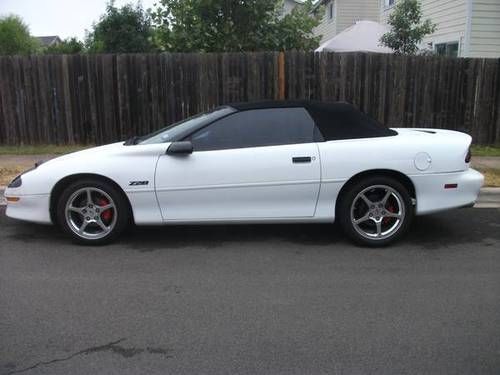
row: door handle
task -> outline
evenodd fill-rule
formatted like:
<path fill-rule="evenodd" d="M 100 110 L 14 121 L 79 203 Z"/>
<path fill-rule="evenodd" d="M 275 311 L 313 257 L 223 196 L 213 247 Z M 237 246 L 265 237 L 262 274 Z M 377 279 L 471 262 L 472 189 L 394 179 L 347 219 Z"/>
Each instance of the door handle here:
<path fill-rule="evenodd" d="M 310 163 L 312 160 L 313 159 L 309 156 L 306 156 L 302 157 L 293 157 L 292 160 L 293 163 Z"/>

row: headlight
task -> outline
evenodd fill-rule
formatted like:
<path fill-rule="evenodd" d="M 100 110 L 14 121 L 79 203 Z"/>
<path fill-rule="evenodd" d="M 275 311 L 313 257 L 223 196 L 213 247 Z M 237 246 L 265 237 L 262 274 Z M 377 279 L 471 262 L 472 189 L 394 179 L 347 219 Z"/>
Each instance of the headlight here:
<path fill-rule="evenodd" d="M 22 175 L 23 175 L 35 169 L 41 164 L 44 162 L 37 162 L 33 167 L 26 170 L 12 180 L 8 186 L 8 188 L 17 188 L 21 186 L 22 184 Z"/>
<path fill-rule="evenodd" d="M 21 175 L 18 176 L 12 180 L 8 186 L 8 188 L 17 188 L 21 186 L 22 184 L 22 182 Z"/>

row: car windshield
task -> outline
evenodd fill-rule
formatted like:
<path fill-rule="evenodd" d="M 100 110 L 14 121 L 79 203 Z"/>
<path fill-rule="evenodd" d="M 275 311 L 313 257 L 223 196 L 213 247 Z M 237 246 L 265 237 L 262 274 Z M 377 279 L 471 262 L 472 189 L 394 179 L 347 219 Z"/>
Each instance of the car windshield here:
<path fill-rule="evenodd" d="M 236 111 L 234 108 L 227 106 L 223 107 L 219 107 L 209 112 L 202 113 L 173 124 L 141 138 L 137 143 L 140 144 L 155 144 L 176 141 L 196 130 L 216 120 Z"/>

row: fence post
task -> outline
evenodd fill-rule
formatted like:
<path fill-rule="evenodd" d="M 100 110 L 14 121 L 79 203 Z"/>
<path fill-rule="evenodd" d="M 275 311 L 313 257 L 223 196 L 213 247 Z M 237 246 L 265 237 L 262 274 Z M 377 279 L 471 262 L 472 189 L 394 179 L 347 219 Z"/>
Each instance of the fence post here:
<path fill-rule="evenodd" d="M 278 58 L 278 89 L 279 87 L 278 95 L 278 99 L 280 100 L 284 100 L 285 98 L 285 54 L 284 52 L 280 52 Z"/>

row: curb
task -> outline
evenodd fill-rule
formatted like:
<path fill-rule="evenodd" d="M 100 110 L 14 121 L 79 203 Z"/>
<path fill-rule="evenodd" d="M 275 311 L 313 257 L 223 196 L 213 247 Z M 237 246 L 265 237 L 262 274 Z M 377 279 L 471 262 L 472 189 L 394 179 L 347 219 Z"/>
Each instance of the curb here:
<path fill-rule="evenodd" d="M 486 188 L 481 188 L 479 196 L 477 202 L 474 206 L 474 208 L 500 208 L 500 188 L 494 188 L 488 187 Z M 4 192 L 7 186 L 0 186 L 0 206 L 6 205 L 6 201 L 4 197 Z"/>
<path fill-rule="evenodd" d="M 481 195 L 500 195 L 500 188 L 496 187 L 484 187 L 486 188 L 482 188 L 480 192 Z"/>
<path fill-rule="evenodd" d="M 486 208 L 490 209 L 495 208 L 500 208 L 500 203 L 484 203 L 478 202 L 472 207 L 475 208 L 479 208 L 477 209 Z"/>

